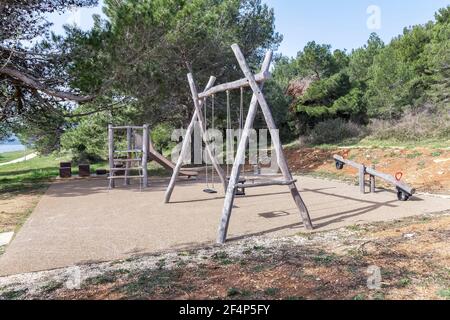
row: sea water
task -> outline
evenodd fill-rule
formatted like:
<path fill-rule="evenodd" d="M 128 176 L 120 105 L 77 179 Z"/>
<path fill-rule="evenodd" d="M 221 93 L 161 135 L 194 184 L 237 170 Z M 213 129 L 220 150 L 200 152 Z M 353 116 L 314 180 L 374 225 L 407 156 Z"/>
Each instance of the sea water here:
<path fill-rule="evenodd" d="M 20 144 L 0 144 L 0 153 L 10 152 L 15 151 L 21 151 L 25 150 L 25 146 Z"/>
<path fill-rule="evenodd" d="M 19 139 L 16 139 L 18 138 L 14 136 L 12 137 L 4 140 L 0 140 L 0 153 L 16 151 L 20 151 L 25 150 L 26 147 L 22 144 L 21 143 Z"/>

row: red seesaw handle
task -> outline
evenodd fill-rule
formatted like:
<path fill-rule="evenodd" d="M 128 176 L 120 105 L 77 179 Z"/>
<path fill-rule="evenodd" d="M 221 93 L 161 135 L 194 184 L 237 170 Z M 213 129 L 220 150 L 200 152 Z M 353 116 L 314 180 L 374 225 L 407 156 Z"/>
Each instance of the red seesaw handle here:
<path fill-rule="evenodd" d="M 397 172 L 395 175 L 396 180 L 399 181 L 402 179 L 403 173 L 401 172 Z"/>

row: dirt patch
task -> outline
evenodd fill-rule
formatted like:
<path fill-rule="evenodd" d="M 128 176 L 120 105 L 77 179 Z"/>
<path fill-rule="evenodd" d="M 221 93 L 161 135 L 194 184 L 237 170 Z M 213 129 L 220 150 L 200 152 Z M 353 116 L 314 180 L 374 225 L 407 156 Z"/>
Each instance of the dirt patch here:
<path fill-rule="evenodd" d="M 0 195 L 0 232 L 16 231 L 17 227 L 23 224 L 23 223 L 32 211 L 38 202 L 40 198 L 45 191 L 43 190 L 37 190 L 39 191 L 34 191 L 27 194 L 6 194 Z"/>
<path fill-rule="evenodd" d="M 367 166 L 375 165 L 378 170 L 395 176 L 396 172 L 402 172 L 404 181 L 414 187 L 420 192 L 427 192 L 447 194 L 450 193 L 450 150 L 446 149 L 432 149 L 422 148 L 408 149 L 394 148 L 374 149 L 370 148 L 336 149 L 299 148 L 286 150 L 286 154 L 290 166 L 293 172 L 304 173 L 312 173 L 356 182 L 357 169 L 345 165 L 344 170 L 336 170 L 332 155 L 337 154 L 343 155 L 348 150 L 348 159 L 361 163 L 363 163 Z M 392 187 L 379 181 L 378 185 L 384 187 Z"/>
<path fill-rule="evenodd" d="M 450 227 L 450 212 L 405 219 L 400 221 L 347 228 L 315 234 L 301 234 L 292 237 L 278 238 L 254 238 L 222 246 L 189 251 L 184 251 L 79 267 L 83 280 L 78 290 L 67 289 L 65 283 L 70 270 L 65 269 L 0 278 L 0 297 L 7 299 L 204 299 L 427 299 L 450 299 L 450 265 L 448 240 Z M 377 286 L 369 288 L 367 284 L 374 271 L 379 270 L 379 282 L 374 282 Z"/>

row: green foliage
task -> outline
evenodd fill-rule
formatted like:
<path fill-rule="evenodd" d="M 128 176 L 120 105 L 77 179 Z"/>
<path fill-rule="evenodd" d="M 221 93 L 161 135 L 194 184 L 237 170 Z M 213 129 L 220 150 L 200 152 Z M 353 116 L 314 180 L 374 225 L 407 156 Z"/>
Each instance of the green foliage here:
<path fill-rule="evenodd" d="M 285 91 L 278 81 L 271 80 L 266 83 L 264 89 L 265 95 L 271 107 L 272 114 L 277 125 L 279 129 L 280 137 L 282 140 L 287 141 L 291 140 L 296 137 L 293 134 L 292 128 L 289 126 L 290 116 L 289 107 L 291 100 L 289 96 L 284 93 Z"/>
<path fill-rule="evenodd" d="M 369 38 L 368 43 L 361 48 L 354 50 L 351 54 L 350 58 L 348 71 L 350 78 L 351 82 L 358 82 L 363 86 L 368 79 L 368 69 L 373 63 L 374 58 L 380 51 L 384 46 L 384 44 L 377 34 L 372 33 Z"/>
<path fill-rule="evenodd" d="M 277 48 L 282 36 L 274 31 L 274 11 L 259 0 L 192 0 L 119 1 L 106 0 L 104 10 L 108 21 L 96 16 L 94 27 L 86 33 L 74 27 L 66 27 L 67 36 L 60 46 L 69 48 L 74 61 L 68 67 L 73 80 L 70 85 L 83 91 L 102 85 L 101 93 L 93 105 L 77 107 L 76 113 L 89 115 L 86 121 L 82 115 L 71 122 L 62 139 L 62 147 L 71 150 L 78 157 L 91 158 L 96 155 L 104 158 L 106 142 L 105 136 L 107 123 L 122 123 L 140 125 L 147 122 L 152 130 L 155 147 L 160 150 L 169 147 L 171 128 L 186 126 L 192 115 L 192 103 L 186 73 L 193 72 L 200 91 L 211 75 L 219 75 L 218 83 L 243 77 L 236 65 L 236 60 L 230 48 L 231 43 L 238 43 L 252 66 L 259 65 L 264 51 Z M 223 118 L 223 105 L 217 97 L 217 116 Z"/>
<path fill-rule="evenodd" d="M 309 142 L 313 144 L 321 144 L 336 143 L 344 141 L 343 140 L 360 136 L 365 132 L 360 126 L 356 124 L 351 122 L 347 122 L 339 118 L 335 119 L 330 119 L 319 123 L 311 130 L 308 143 Z"/>
<path fill-rule="evenodd" d="M 382 140 L 389 140 L 395 142 L 405 142 L 412 141 L 419 142 L 428 139 L 448 141 L 450 137 L 450 116 L 444 112 L 440 112 L 436 114 L 430 114 L 425 112 L 419 113 L 412 113 L 408 112 L 399 119 L 382 120 L 378 119 L 372 119 L 368 127 L 372 138 Z"/>
<path fill-rule="evenodd" d="M 397 134 L 400 141 L 417 140 L 433 138 L 448 139 L 450 135 L 446 124 L 450 107 L 450 69 L 448 65 L 450 58 L 450 5 L 436 13 L 435 21 L 403 29 L 403 34 L 395 38 L 386 46 L 376 34 L 371 34 L 366 45 L 347 54 L 344 50 L 331 52 L 331 46 L 317 44 L 313 42 L 308 43 L 295 59 L 279 58 L 274 69 L 274 79 L 291 97 L 281 103 L 290 103 L 290 108 L 277 106 L 277 108 L 291 111 L 288 118 L 296 129 L 296 133 L 306 134 L 321 122 L 330 119 L 338 118 L 364 125 L 372 121 L 371 128 L 377 139 L 391 138 Z M 405 119 L 420 118 L 423 124 L 417 123 L 414 119 L 412 127 L 407 127 Z M 395 126 L 399 122 L 406 125 Z M 384 123 L 382 131 L 379 123 Z M 335 126 L 330 122 L 329 127 Z"/>
<path fill-rule="evenodd" d="M 8 74 L 1 76 L 4 81 L 0 89 L 0 96 L 4 96 L 0 117 L 9 121 L 0 121 L 0 137 L 16 133 L 25 141 L 31 141 L 36 149 L 45 154 L 61 147 L 72 152 L 77 161 L 88 161 L 106 157 L 106 127 L 107 123 L 122 124 L 149 124 L 153 131 L 156 148 L 163 149 L 169 146 L 168 132 L 170 128 L 186 126 L 192 115 L 191 95 L 186 80 L 186 73 L 193 72 L 200 91 L 211 75 L 218 75 L 217 84 L 241 78 L 242 74 L 230 49 L 231 43 L 238 43 L 252 68 L 258 70 L 264 50 L 277 48 L 282 38 L 274 29 L 275 12 L 260 0 L 141 0 L 104 0 L 106 20 L 96 15 L 92 30 L 83 31 L 74 26 L 65 26 L 66 36 L 48 35 L 31 50 L 17 47 L 11 56 L 11 49 L 4 45 L 0 51 L 1 57 L 11 57 L 11 66 L 28 65 L 21 70 L 36 79 L 42 79 L 52 94 L 40 95 L 39 91 L 21 84 L 19 92 Z M 265 84 L 265 92 L 283 139 L 291 139 L 300 134 L 307 134 L 320 123 L 330 119 L 342 118 L 344 123 L 367 124 L 370 120 L 397 121 L 407 114 L 421 114 L 433 120 L 443 116 L 448 117 L 450 93 L 450 5 L 436 13 L 435 21 L 407 28 L 387 45 L 375 34 L 371 34 L 366 44 L 350 53 L 311 41 L 293 59 L 278 56 L 272 69 L 273 78 Z M 12 8 L 14 15 L 32 17 L 35 13 L 67 9 L 66 2 L 53 0 L 41 2 L 26 1 L 27 12 Z M 449 137 L 448 125 L 440 125 L 428 133 L 423 132 L 425 126 L 413 131 L 421 137 Z M 3 44 L 10 40 L 14 17 L 11 13 L 0 27 L 4 31 Z M 216 123 L 223 124 L 225 117 L 223 97 L 217 97 Z M 35 15 L 37 28 L 30 29 L 30 36 L 34 37 L 47 29 L 41 18 Z M 68 4 L 89 6 L 97 1 L 75 0 Z M 60 88 L 66 88 L 65 93 L 73 92 L 70 99 L 61 98 Z M 257 129 L 262 120 L 259 114 L 254 124 Z M 34 20 L 21 20 L 22 24 L 30 26 Z M 80 101 L 78 105 L 60 100 Z M 410 131 L 399 139 L 413 136 Z"/>
<path fill-rule="evenodd" d="M 127 101 L 135 106 L 135 118 L 152 126 L 164 122 L 178 127 L 187 123 L 192 110 L 189 88 L 186 82 L 186 73 L 193 72 L 197 83 L 202 86 L 206 83 L 210 75 L 225 75 L 218 82 L 225 81 L 239 77 L 235 59 L 230 47 L 233 42 L 238 43 L 252 64 L 260 61 L 262 50 L 276 47 L 282 38 L 274 31 L 274 15 L 272 10 L 258 0 L 228 0 L 224 1 L 206 0 L 186 1 L 182 0 L 164 1 L 105 1 L 105 12 L 109 21 L 97 20 L 93 29 L 85 33 L 76 29 L 68 29 L 69 34 L 67 40 L 77 55 L 71 71 L 76 79 L 73 85 L 82 88 L 92 87 L 99 82 L 109 82 L 109 92 L 105 92 L 105 96 L 126 96 L 131 98 Z"/>
<path fill-rule="evenodd" d="M 47 15 L 51 13 L 61 13 L 79 6 L 91 6 L 98 3 L 94 0 L 8 0 L 1 2 L 0 11 L 0 139 L 13 133 L 29 133 L 29 137 L 34 139 L 37 148 L 46 153 L 58 148 L 60 135 L 63 129 L 64 114 L 70 113 L 71 106 L 66 101 L 86 101 L 92 98 L 87 94 L 95 90 L 92 86 L 88 91 L 82 93 L 76 88 L 71 91 L 70 78 L 66 68 L 70 63 L 70 52 L 67 47 L 62 46 L 58 47 L 51 44 L 61 42 L 61 37 L 49 33 L 51 24 L 47 20 Z"/>
<path fill-rule="evenodd" d="M 70 160 L 70 155 L 65 155 L 53 153 L 53 154 L 45 156 L 39 156 L 29 160 L 9 165 L 0 166 L 0 193 L 13 192 L 17 191 L 24 192 L 43 188 L 48 184 L 50 180 L 58 175 L 59 162 Z M 91 165 L 91 171 L 95 171 L 98 167 L 105 166 L 102 162 Z M 77 174 L 78 168 L 74 167 L 72 170 L 72 174 Z"/>
<path fill-rule="evenodd" d="M 227 296 L 230 297 L 234 297 L 241 294 L 242 292 L 242 291 L 234 287 L 227 289 Z"/>
<path fill-rule="evenodd" d="M 312 110 L 317 106 L 331 106 L 332 102 L 342 96 L 343 94 L 348 92 L 350 88 L 350 84 L 348 75 L 344 73 L 338 73 L 323 80 L 316 81 L 312 83 L 312 84 L 303 96 L 298 100 L 299 104 L 296 111 L 310 113 L 317 116 L 322 115 Z M 308 106 L 312 106 L 314 108 L 308 108 Z"/>
<path fill-rule="evenodd" d="M 331 45 L 322 45 L 318 44 L 314 41 L 308 42 L 304 49 L 298 53 L 296 61 L 297 67 L 300 72 L 302 76 L 312 76 L 319 80 L 325 77 L 329 76 L 334 73 L 334 72 L 338 66 L 338 64 L 335 58 L 331 52 Z M 337 50 L 337 54 L 341 63 L 342 63 L 342 53 Z"/>
<path fill-rule="evenodd" d="M 64 150 L 68 150 L 72 152 L 74 161 L 79 163 L 89 161 L 97 160 L 102 158 L 107 159 L 107 123 L 101 119 L 101 116 L 94 116 L 92 117 L 83 119 L 77 124 L 76 124 L 62 136 L 61 143 Z"/>
<path fill-rule="evenodd" d="M 450 288 L 448 289 L 442 289 L 437 292 L 438 296 L 439 296 L 447 300 L 450 300 Z"/>
<path fill-rule="evenodd" d="M 6 152 L 0 153 L 0 163 L 3 163 L 11 161 L 25 156 L 32 153 L 34 151 L 32 150 L 23 150 L 21 151 L 16 151 Z"/>
<path fill-rule="evenodd" d="M 173 129 L 173 128 L 166 124 L 159 124 L 152 128 L 151 129 L 151 137 L 153 145 L 156 150 L 162 151 L 167 149 L 172 142 L 171 140 L 171 136 Z"/>

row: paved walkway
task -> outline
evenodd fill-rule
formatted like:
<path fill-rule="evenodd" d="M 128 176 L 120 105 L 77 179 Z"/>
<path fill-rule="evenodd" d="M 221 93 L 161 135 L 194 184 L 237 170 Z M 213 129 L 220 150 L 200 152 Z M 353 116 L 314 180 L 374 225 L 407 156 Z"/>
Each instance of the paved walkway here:
<path fill-rule="evenodd" d="M 163 202 L 167 179 L 153 180 L 150 188 L 139 191 L 139 187 L 120 188 L 108 191 L 106 179 L 97 178 L 86 180 L 57 181 L 49 188 L 28 220 L 0 258 L 0 275 L 43 270 L 89 262 L 119 259 L 139 254 L 193 247 L 202 244 L 214 244 L 223 203 L 223 194 L 208 194 L 201 192 L 205 184 L 198 182 L 183 182 L 176 186 L 170 205 Z M 302 195 L 308 207 L 317 230 L 325 230 L 360 223 L 394 219 L 450 209 L 450 201 L 432 196 L 418 196 L 407 202 L 398 202 L 394 192 L 386 191 L 363 195 L 359 194 L 357 186 L 306 177 L 297 177 Z M 247 189 L 248 197 L 236 199 L 229 229 L 229 241 L 252 235 L 289 235 L 305 231 L 294 203 L 286 186 Z"/>
<path fill-rule="evenodd" d="M 1 166 L 12 164 L 29 160 L 35 158 L 38 154 L 35 152 L 32 153 L 27 155 L 10 161 L 2 163 L 0 163 L 0 167 Z"/>

